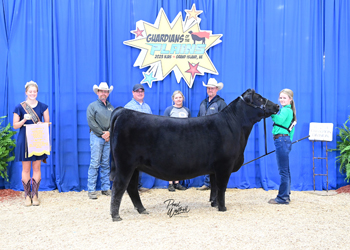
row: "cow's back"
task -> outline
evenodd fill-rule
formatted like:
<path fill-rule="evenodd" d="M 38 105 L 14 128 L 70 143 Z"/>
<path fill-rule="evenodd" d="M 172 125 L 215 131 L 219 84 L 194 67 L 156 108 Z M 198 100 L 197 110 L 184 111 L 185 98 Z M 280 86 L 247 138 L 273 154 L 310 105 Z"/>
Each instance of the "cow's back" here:
<path fill-rule="evenodd" d="M 218 164 L 223 160 L 229 161 L 235 154 L 233 146 L 234 142 L 240 135 L 236 132 L 228 129 L 225 117 L 219 114 L 203 117 L 184 119 L 151 115 L 129 110 L 124 110 L 119 116 L 115 125 L 117 132 L 117 144 L 116 151 L 117 157 L 124 164 L 135 167 L 158 178 L 166 180 L 183 179 L 192 178 L 199 175 L 213 173 L 213 165 Z"/>

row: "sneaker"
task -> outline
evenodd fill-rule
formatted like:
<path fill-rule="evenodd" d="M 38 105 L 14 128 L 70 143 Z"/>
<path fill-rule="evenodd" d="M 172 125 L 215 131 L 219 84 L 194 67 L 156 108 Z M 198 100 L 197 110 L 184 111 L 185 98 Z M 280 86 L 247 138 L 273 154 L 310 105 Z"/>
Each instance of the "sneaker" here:
<path fill-rule="evenodd" d="M 141 187 L 137 190 L 139 190 L 139 192 L 146 192 L 150 190 L 147 188 Z"/>
<path fill-rule="evenodd" d="M 170 192 L 175 192 L 175 189 L 173 184 L 169 184 L 168 189 Z"/>
<path fill-rule="evenodd" d="M 88 192 L 88 197 L 91 199 L 97 199 L 97 195 L 96 192 Z"/>
<path fill-rule="evenodd" d="M 205 185 L 204 185 L 201 187 L 196 189 L 201 191 L 210 190 L 210 187 L 209 187 Z"/>
<path fill-rule="evenodd" d="M 101 191 L 102 195 L 111 196 L 111 190 L 107 190 L 105 191 Z"/>
<path fill-rule="evenodd" d="M 280 203 L 278 202 L 274 199 L 271 199 L 267 202 L 270 204 L 281 204 L 288 205 L 289 203 L 288 202 L 284 203 Z"/>
<path fill-rule="evenodd" d="M 186 190 L 186 188 L 179 183 L 178 183 L 176 184 L 175 185 L 175 189 L 182 190 Z"/>

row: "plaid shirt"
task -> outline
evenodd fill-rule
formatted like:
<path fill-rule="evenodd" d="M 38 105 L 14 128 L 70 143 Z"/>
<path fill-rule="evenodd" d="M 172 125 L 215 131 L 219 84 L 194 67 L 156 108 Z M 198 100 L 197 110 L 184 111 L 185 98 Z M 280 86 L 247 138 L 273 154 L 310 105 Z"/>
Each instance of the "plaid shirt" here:
<path fill-rule="evenodd" d="M 128 109 L 138 111 L 143 113 L 152 114 L 152 112 L 150 106 L 144 102 L 141 104 L 138 102 L 133 98 L 131 98 L 133 99 L 124 106 L 124 107 Z"/>

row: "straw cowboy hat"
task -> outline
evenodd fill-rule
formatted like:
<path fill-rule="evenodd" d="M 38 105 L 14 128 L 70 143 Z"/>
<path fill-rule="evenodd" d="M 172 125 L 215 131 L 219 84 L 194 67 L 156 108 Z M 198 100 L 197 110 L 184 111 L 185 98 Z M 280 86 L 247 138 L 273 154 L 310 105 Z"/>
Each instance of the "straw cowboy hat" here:
<path fill-rule="evenodd" d="M 97 95 L 98 90 L 106 90 L 110 92 L 108 93 L 111 93 L 113 89 L 113 87 L 112 85 L 109 89 L 108 86 L 109 85 L 105 82 L 101 82 L 99 86 L 95 85 L 93 86 L 93 90 Z"/>
<path fill-rule="evenodd" d="M 206 87 L 218 87 L 218 90 L 221 90 L 223 87 L 223 83 L 219 82 L 221 83 L 217 83 L 217 80 L 214 78 L 210 78 L 208 81 L 208 82 L 206 86 L 204 82 L 203 81 L 203 86 Z"/>

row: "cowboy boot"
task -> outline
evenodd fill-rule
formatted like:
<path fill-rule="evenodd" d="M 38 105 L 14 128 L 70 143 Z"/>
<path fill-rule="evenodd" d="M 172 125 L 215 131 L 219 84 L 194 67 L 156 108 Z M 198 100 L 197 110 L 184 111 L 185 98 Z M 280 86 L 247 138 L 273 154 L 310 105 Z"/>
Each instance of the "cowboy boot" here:
<path fill-rule="evenodd" d="M 31 192 L 32 196 L 33 206 L 39 206 L 40 204 L 38 197 L 38 191 L 40 183 L 41 180 L 40 179 L 37 183 L 36 181 L 33 177 L 32 180 L 32 194 Z"/>
<path fill-rule="evenodd" d="M 32 205 L 31 192 L 30 178 L 26 184 L 25 184 L 22 179 L 23 188 L 24 186 L 25 202 L 25 206 L 30 206 Z"/>

